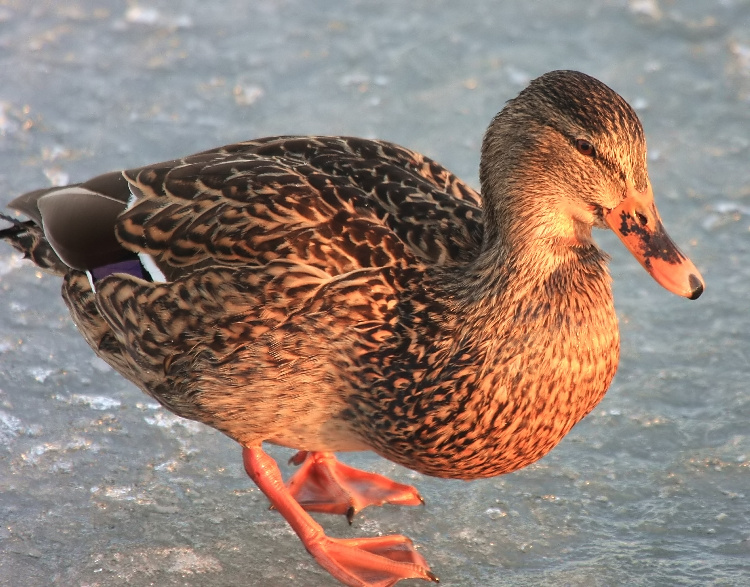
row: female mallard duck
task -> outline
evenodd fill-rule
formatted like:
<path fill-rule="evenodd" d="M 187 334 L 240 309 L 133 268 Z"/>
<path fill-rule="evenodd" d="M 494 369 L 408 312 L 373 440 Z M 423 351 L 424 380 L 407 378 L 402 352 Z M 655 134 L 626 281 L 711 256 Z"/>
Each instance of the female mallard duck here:
<path fill-rule="evenodd" d="M 592 227 L 610 227 L 659 284 L 675 293 L 695 300 L 704 290 L 699 272 L 666 235 L 656 209 L 646 167 L 646 146 L 641 125 L 632 108 L 608 86 L 580 72 L 556 71 L 537 78 L 494 118 L 484 138 L 480 170 L 482 196 L 431 159 L 388 142 L 342 137 L 273 137 L 237 144 L 146 167 L 99 176 L 78 185 L 32 191 L 9 204 L 32 219 L 2 231 L 0 235 L 39 265 L 65 277 L 62 294 L 80 331 L 98 355 L 174 413 L 215 427 L 242 444 L 245 470 L 289 523 L 319 564 L 346 585 L 392 585 L 404 578 L 436 579 L 408 539 L 400 535 L 348 540 L 329 538 L 305 510 L 352 515 L 369 504 L 422 502 L 415 489 L 338 464 L 331 452 L 368 450 L 427 475 L 471 479 L 515 471 L 541 458 L 603 398 L 618 364 L 619 337 L 605 255 L 592 240 Z M 263 440 L 300 450 L 293 460 L 303 466 L 285 487 L 275 462 L 260 448 Z"/>

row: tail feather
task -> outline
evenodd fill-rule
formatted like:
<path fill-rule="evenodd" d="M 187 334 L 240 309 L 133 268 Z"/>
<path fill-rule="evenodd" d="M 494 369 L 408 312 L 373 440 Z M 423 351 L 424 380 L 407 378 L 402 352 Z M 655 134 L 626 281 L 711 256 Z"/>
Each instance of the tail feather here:
<path fill-rule="evenodd" d="M 126 208 L 130 192 L 129 185 L 120 172 L 114 172 L 95 177 L 86 184 L 73 184 L 68 186 L 43 188 L 26 193 L 13 200 L 7 205 L 30 219 L 23 221 L 0 213 L 0 219 L 12 223 L 11 227 L 0 230 L 0 240 L 5 240 L 43 269 L 58 275 L 64 275 L 72 269 L 87 271 L 131 260 L 136 254 L 124 249 L 117 239 L 114 226 L 118 215 Z M 88 189 L 87 184 L 91 185 L 96 189 Z"/>
<path fill-rule="evenodd" d="M 0 240 L 5 240 L 39 267 L 56 275 L 65 275 L 70 269 L 57 255 L 47 240 L 42 229 L 33 221 L 24 222 L 0 213 L 0 219 L 12 223 L 11 227 L 0 230 Z"/>

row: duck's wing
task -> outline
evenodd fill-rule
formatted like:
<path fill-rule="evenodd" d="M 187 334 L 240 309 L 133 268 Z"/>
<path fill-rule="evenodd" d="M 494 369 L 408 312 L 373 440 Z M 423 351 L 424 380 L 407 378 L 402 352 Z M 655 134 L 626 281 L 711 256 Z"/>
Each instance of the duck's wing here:
<path fill-rule="evenodd" d="M 470 258 L 481 240 L 481 202 L 478 194 L 439 164 L 415 152 L 382 141 L 337 137 L 274 137 L 229 146 L 131 170 L 104 174 L 77 185 L 33 191 L 14 200 L 9 205 L 32 218 L 32 225 L 14 227 L 36 243 L 48 244 L 69 268 L 89 271 L 140 257 L 154 278 L 171 280 L 202 267 L 216 265 L 264 265 L 276 259 L 286 259 L 315 266 L 335 276 L 362 267 L 401 266 L 413 256 L 425 262 L 443 264 Z"/>
<path fill-rule="evenodd" d="M 124 172 L 133 196 L 129 209 L 119 216 L 116 235 L 127 249 L 149 255 L 168 280 L 184 273 L 185 269 L 213 265 L 263 265 L 280 258 L 314 266 L 331 274 L 340 274 L 363 267 L 401 265 L 412 255 L 434 263 L 444 263 L 469 257 L 481 238 L 481 212 L 479 195 L 442 167 L 423 156 L 385 142 L 348 138 L 320 137 L 277 137 L 237 144 L 174 161 Z"/>

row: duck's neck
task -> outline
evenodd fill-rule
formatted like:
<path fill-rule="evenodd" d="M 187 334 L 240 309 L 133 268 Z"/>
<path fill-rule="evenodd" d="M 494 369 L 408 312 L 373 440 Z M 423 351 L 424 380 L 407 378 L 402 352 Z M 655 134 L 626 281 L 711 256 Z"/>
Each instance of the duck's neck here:
<path fill-rule="evenodd" d="M 462 270 L 462 277 L 453 279 L 453 299 L 459 300 L 464 330 L 474 333 L 474 339 L 500 340 L 511 344 L 533 332 L 554 345 L 565 345 L 570 337 L 579 340 L 582 331 L 596 339 L 598 331 L 608 328 L 616 332 L 610 277 L 607 267 L 608 257 L 591 238 L 591 227 L 576 220 L 567 206 L 568 199 L 546 172 L 533 171 L 526 166 L 526 147 L 501 158 L 491 151 L 493 142 L 485 140 L 482 161 L 495 161 L 491 167 L 483 164 L 480 173 L 484 206 L 484 231 L 482 243 L 473 261 Z M 481 358 L 486 371 L 491 371 L 496 358 L 490 354 Z M 570 355 L 577 349 L 568 349 Z"/>
<path fill-rule="evenodd" d="M 498 328 L 493 322 L 503 323 L 512 329 L 505 336 L 524 335 L 524 328 L 546 328 L 550 337 L 564 337 L 569 333 L 557 327 L 563 322 L 574 330 L 581 328 L 598 327 L 603 320 L 611 320 L 613 315 L 611 280 L 607 267 L 608 256 L 592 241 L 585 245 L 573 245 L 559 240 L 542 238 L 534 240 L 524 239 L 520 244 L 507 241 L 486 242 L 475 259 L 467 266 L 458 270 L 452 269 L 442 276 L 443 286 L 461 318 L 461 329 L 489 338 L 498 338 Z"/>
<path fill-rule="evenodd" d="M 606 290 L 606 301 L 611 302 L 610 280 L 606 265 L 608 258 L 592 239 L 591 227 L 574 218 L 565 206 L 566 197 L 542 178 L 530 175 L 523 182 L 495 177 L 482 180 L 484 207 L 483 238 L 474 258 L 467 266 L 457 269 L 462 275 L 448 278 L 453 285 L 455 298 L 465 301 L 467 310 L 475 303 L 497 298 L 507 299 L 509 295 L 524 295 L 563 297 L 580 293 L 581 288 L 600 287 Z"/>

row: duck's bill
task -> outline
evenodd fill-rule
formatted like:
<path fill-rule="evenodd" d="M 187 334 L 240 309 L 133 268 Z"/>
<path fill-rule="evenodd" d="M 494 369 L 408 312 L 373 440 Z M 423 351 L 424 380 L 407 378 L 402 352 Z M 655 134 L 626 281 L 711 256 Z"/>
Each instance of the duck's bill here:
<path fill-rule="evenodd" d="M 642 193 L 630 186 L 626 198 L 615 208 L 605 213 L 604 218 L 609 227 L 614 231 L 633 255 L 657 282 L 672 293 L 692 299 L 696 299 L 702 294 L 704 287 L 703 279 L 694 265 L 678 248 L 665 231 L 654 203 L 652 190 L 650 186 Z"/>

